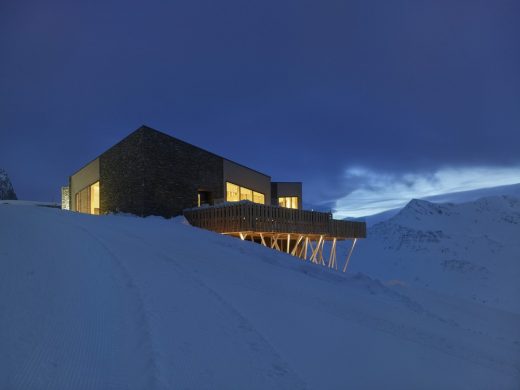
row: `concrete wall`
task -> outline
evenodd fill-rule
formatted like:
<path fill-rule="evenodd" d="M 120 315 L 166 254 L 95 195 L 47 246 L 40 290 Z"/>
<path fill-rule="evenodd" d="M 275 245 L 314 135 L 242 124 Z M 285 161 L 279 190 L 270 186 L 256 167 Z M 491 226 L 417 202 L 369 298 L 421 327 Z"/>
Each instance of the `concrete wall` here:
<path fill-rule="evenodd" d="M 223 159 L 223 172 L 224 178 L 223 185 L 225 186 L 226 181 L 239 185 L 264 194 L 266 204 L 271 204 L 271 178 L 266 175 L 226 159 Z"/>
<path fill-rule="evenodd" d="M 272 182 L 271 186 L 272 192 L 273 205 L 278 205 L 278 197 L 292 196 L 296 196 L 299 198 L 298 207 L 300 209 L 302 209 L 302 205 L 303 201 L 302 196 L 302 182 Z"/>
<path fill-rule="evenodd" d="M 70 193 L 69 192 L 70 200 L 70 209 L 75 211 L 75 195 L 80 191 L 86 187 L 100 180 L 100 165 L 99 158 L 97 158 L 91 162 L 70 177 L 69 181 Z M 103 198 L 103 194 L 100 190 L 100 198 Z"/>

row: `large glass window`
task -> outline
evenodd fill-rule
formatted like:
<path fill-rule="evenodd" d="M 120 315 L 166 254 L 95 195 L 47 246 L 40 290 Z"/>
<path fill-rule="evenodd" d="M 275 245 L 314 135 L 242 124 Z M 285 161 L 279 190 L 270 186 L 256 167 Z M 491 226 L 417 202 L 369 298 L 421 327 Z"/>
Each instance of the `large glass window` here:
<path fill-rule="evenodd" d="M 240 200 L 246 200 L 253 201 L 253 191 L 249 189 L 242 187 L 240 189 Z"/>
<path fill-rule="evenodd" d="M 75 198 L 75 211 L 90 214 L 94 214 L 98 215 L 100 212 L 100 190 L 99 181 L 98 181 L 76 193 Z"/>
<path fill-rule="evenodd" d="M 254 203 L 265 204 L 265 198 L 264 194 L 253 191 L 253 201 Z"/>
<path fill-rule="evenodd" d="M 226 200 L 230 202 L 239 201 L 240 199 L 240 188 L 239 186 L 229 182 L 227 182 L 226 185 L 226 189 L 227 193 Z"/>
<path fill-rule="evenodd" d="M 232 183 L 226 181 L 226 201 L 231 202 L 235 202 L 241 200 L 248 200 L 254 202 L 254 203 L 265 204 L 265 194 L 257 192 L 245 187 L 242 187 Z"/>
<path fill-rule="evenodd" d="M 99 214 L 100 202 L 99 191 L 100 189 L 99 182 L 97 182 L 90 186 L 90 214 L 100 215 Z"/>
<path fill-rule="evenodd" d="M 296 209 L 298 209 L 298 197 L 279 197 L 278 202 L 279 206 L 282 207 Z"/>

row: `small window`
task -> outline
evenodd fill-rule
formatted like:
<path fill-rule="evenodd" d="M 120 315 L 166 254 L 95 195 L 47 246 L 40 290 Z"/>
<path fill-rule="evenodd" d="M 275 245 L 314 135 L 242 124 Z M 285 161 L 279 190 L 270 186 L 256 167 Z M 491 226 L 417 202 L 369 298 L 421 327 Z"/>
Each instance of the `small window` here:
<path fill-rule="evenodd" d="M 296 209 L 300 208 L 299 207 L 298 197 L 279 197 L 278 202 L 279 206 L 282 207 Z"/>

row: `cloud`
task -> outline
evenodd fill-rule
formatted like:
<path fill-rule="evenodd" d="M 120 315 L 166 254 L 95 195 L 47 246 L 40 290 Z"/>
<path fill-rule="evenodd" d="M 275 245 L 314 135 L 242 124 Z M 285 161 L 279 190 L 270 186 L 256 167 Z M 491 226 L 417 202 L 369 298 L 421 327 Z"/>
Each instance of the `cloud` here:
<path fill-rule="evenodd" d="M 345 181 L 352 182 L 354 190 L 347 195 L 336 200 L 334 208 L 334 213 L 337 218 L 365 216 L 404 206 L 408 201 L 414 198 L 424 198 L 456 192 L 520 183 L 520 166 L 514 167 L 480 167 L 444 168 L 428 173 L 406 173 L 398 174 L 379 172 L 361 167 L 355 167 L 347 169 L 344 176 Z"/>

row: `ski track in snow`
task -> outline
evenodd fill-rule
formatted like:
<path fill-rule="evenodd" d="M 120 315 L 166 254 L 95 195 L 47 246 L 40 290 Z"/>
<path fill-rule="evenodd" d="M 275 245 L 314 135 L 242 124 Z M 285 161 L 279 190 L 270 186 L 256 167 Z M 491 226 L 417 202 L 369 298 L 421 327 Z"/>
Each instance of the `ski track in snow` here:
<path fill-rule="evenodd" d="M 119 274 L 122 278 L 129 291 L 134 297 L 133 301 L 137 303 L 137 316 L 136 323 L 139 324 L 139 328 L 143 330 L 142 336 L 146 340 L 140 344 L 145 346 L 147 350 L 147 361 L 149 361 L 149 365 L 147 375 L 149 379 L 146 383 L 147 388 L 156 388 L 156 381 L 158 377 L 158 368 L 156 363 L 155 350 L 153 346 L 153 341 L 144 304 L 138 287 L 120 259 L 116 256 L 104 242 L 104 241 L 95 234 L 83 227 L 76 225 L 76 227 L 82 230 L 96 242 L 108 255 L 119 270 Z"/>
<path fill-rule="evenodd" d="M 352 387 L 520 389 L 520 335 L 514 326 L 520 326 L 520 315 L 504 311 L 431 290 L 405 286 L 389 286 L 362 274 L 346 275 L 311 265 L 254 244 L 214 234 L 160 218 L 144 219 L 128 217 L 93 217 L 43 208 L 0 205 L 0 314 L 0 350 L 10 352 L 0 355 L 0 389 L 86 389 L 339 388 Z M 349 372 L 342 372 L 343 362 L 348 362 Z M 419 372 L 410 371 L 405 365 L 411 363 Z M 383 360 L 388 367 L 377 366 Z"/>
<path fill-rule="evenodd" d="M 303 382 L 290 367 L 290 366 L 262 334 L 246 316 L 242 313 L 228 300 L 221 295 L 214 289 L 210 287 L 185 267 L 183 267 L 181 262 L 170 255 L 158 250 L 151 244 L 141 237 L 126 232 L 126 236 L 131 239 L 133 245 L 139 243 L 143 246 L 145 251 L 152 257 L 163 260 L 174 266 L 179 275 L 197 285 L 202 289 L 207 292 L 209 298 L 216 304 L 222 306 L 222 310 L 229 314 L 230 318 L 234 318 L 236 323 L 236 329 L 245 336 L 253 353 L 259 350 L 264 350 L 271 354 L 273 359 L 272 370 L 266 375 L 283 376 L 287 375 L 295 377 L 295 382 L 290 388 L 306 388 Z M 189 261 L 189 259 L 182 259 L 182 261 Z"/>

